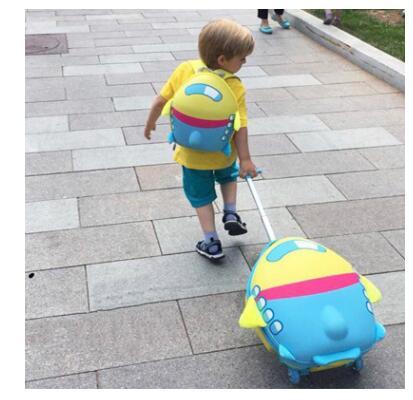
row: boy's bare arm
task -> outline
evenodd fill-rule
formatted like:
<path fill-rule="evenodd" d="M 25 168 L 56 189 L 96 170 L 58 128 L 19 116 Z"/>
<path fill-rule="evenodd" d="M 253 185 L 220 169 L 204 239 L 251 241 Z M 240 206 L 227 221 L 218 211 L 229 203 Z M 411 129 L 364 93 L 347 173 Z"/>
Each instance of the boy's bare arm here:
<path fill-rule="evenodd" d="M 151 138 L 151 132 L 152 130 L 156 130 L 156 122 L 160 115 L 165 104 L 168 101 L 161 96 L 157 96 L 154 100 L 148 116 L 148 118 L 145 126 L 144 135 L 149 141 Z"/>
<path fill-rule="evenodd" d="M 248 132 L 247 127 L 241 127 L 234 137 L 234 143 L 236 147 L 240 164 L 240 177 L 245 177 L 245 175 L 249 175 L 253 177 L 257 176 L 256 168 L 254 164 L 251 159 L 248 143 Z"/>

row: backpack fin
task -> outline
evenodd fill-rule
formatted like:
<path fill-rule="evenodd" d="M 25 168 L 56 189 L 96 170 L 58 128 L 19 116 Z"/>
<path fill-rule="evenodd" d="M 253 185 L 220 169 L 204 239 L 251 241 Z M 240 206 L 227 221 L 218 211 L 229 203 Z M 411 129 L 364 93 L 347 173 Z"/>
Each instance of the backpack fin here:
<path fill-rule="evenodd" d="M 222 151 L 223 152 L 225 156 L 229 157 L 231 154 L 231 147 L 230 143 L 227 143 L 224 147 Z"/>
<path fill-rule="evenodd" d="M 382 295 L 380 291 L 370 280 L 365 277 L 359 274 L 360 280 L 366 291 L 367 296 L 369 299 L 371 303 L 375 303 L 381 300 L 382 299 Z"/>
<path fill-rule="evenodd" d="M 239 111 L 237 111 L 235 115 L 234 126 L 234 131 L 238 131 L 240 128 L 240 126 L 241 124 Z"/>
<path fill-rule="evenodd" d="M 169 116 L 170 114 L 171 107 L 172 103 L 172 99 L 170 99 L 165 105 L 162 110 L 162 113 L 160 113 L 164 116 Z"/>
<path fill-rule="evenodd" d="M 169 144 L 170 142 L 170 144 L 174 142 L 175 142 L 175 138 L 173 132 L 170 132 L 167 136 L 167 140 Z"/>

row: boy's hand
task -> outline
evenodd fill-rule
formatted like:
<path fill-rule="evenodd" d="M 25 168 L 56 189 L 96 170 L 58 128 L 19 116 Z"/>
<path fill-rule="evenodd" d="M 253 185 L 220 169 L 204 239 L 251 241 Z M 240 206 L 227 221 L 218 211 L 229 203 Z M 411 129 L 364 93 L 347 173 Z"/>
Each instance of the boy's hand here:
<path fill-rule="evenodd" d="M 156 124 L 151 124 L 147 123 L 144 130 L 144 135 L 146 139 L 150 140 L 151 138 L 151 132 L 152 130 L 156 130 Z"/>
<path fill-rule="evenodd" d="M 239 174 L 241 178 L 243 178 L 247 175 L 251 176 L 253 178 L 257 176 L 256 166 L 254 164 L 251 160 L 252 159 L 247 159 L 249 160 L 240 161 L 240 169 Z"/>

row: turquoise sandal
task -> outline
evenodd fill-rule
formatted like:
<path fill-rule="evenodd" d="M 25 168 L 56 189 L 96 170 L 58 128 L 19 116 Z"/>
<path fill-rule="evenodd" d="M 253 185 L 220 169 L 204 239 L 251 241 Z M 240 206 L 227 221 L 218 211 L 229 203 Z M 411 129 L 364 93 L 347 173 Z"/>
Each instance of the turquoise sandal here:
<path fill-rule="evenodd" d="M 286 19 L 282 19 L 280 20 L 281 17 L 279 18 L 278 19 L 276 14 L 271 14 L 271 18 L 276 22 L 284 29 L 289 29 L 290 27 L 290 22 Z"/>
<path fill-rule="evenodd" d="M 269 26 L 260 26 L 259 30 L 261 30 L 259 31 L 265 34 L 272 34 L 273 31 L 271 27 Z"/>

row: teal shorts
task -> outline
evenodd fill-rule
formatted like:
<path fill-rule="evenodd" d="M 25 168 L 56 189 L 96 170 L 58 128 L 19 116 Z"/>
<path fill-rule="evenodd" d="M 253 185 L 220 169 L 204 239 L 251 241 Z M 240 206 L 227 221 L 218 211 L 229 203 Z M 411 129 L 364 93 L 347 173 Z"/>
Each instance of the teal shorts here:
<path fill-rule="evenodd" d="M 196 170 L 187 168 L 183 166 L 183 186 L 185 194 L 192 206 L 192 207 L 197 208 L 202 207 L 211 203 L 217 198 L 215 187 L 215 181 L 222 185 L 227 183 L 236 181 L 237 179 L 239 169 L 237 164 L 235 161 L 231 166 L 223 169 L 213 170 Z"/>

